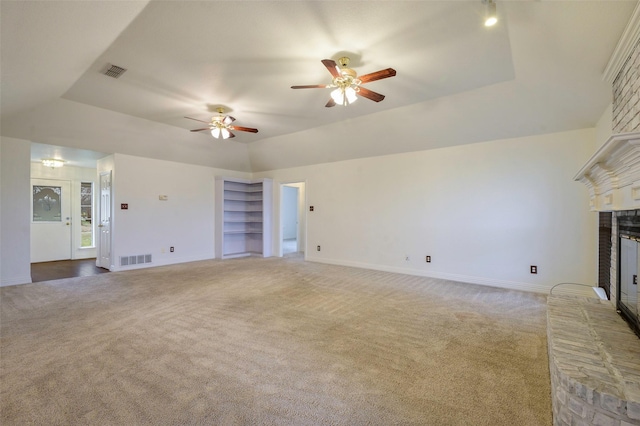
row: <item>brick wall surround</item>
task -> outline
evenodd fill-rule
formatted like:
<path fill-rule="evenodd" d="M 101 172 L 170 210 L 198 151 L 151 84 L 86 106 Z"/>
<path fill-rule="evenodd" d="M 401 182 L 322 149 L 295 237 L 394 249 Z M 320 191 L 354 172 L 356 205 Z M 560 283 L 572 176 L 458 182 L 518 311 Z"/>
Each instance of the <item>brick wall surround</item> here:
<path fill-rule="evenodd" d="M 581 297 L 548 295 L 547 318 L 548 344 L 554 426 L 623 426 L 640 425 L 640 340 L 617 312 L 618 221 L 614 213 L 611 227 L 610 300 Z M 606 173 L 619 164 L 614 152 L 601 152 L 610 141 L 615 148 L 615 139 L 625 134 L 628 139 L 640 130 L 640 3 L 638 3 L 603 73 L 603 79 L 612 85 L 612 137 L 595 155 L 599 167 Z M 626 205 L 637 201 L 637 186 L 630 201 L 620 183 L 633 175 L 633 182 L 624 182 L 630 189 L 640 181 L 630 170 L 637 170 L 625 163 L 626 172 L 615 174 L 615 183 L 605 188 L 592 188 L 582 179 L 593 191 L 591 209 L 597 211 L 610 211 L 636 209 L 640 207 Z M 615 199 L 614 195 L 622 196 L 620 200 Z M 639 146 L 635 138 L 632 145 Z M 612 199 L 607 203 L 607 193 Z M 602 189 L 602 194 L 594 189 Z"/>
<path fill-rule="evenodd" d="M 638 40 L 629 57 L 626 61 L 613 83 L 613 133 L 623 133 L 640 131 L 640 40 Z"/>

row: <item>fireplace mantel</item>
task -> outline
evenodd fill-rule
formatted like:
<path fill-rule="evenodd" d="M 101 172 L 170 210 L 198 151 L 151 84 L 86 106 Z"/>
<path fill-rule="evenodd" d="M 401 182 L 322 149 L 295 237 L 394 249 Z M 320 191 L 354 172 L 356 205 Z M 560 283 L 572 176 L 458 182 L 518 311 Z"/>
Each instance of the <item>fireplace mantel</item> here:
<path fill-rule="evenodd" d="M 613 134 L 607 141 L 587 162 L 573 179 L 582 182 L 588 187 L 590 195 L 590 207 L 592 211 L 612 211 L 640 209 L 640 132 Z"/>

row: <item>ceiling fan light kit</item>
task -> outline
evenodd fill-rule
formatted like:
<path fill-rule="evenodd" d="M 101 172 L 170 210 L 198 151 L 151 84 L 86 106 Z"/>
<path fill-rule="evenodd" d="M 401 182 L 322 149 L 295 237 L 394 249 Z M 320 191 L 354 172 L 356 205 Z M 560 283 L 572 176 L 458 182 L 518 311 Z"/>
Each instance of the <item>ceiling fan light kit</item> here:
<path fill-rule="evenodd" d="M 218 108 L 217 110 L 220 115 L 212 117 L 211 121 L 209 122 L 190 117 L 184 117 L 186 118 L 208 124 L 208 127 L 190 130 L 191 132 L 210 131 L 211 135 L 216 138 L 228 139 L 236 137 L 230 130 L 249 132 L 254 133 L 258 133 L 258 129 L 240 126 L 231 125 L 236 119 L 230 116 L 223 116 L 224 110 L 223 108 Z"/>
<path fill-rule="evenodd" d="M 333 77 L 331 84 L 306 85 L 292 86 L 291 89 L 326 88 L 334 89 L 331 93 L 331 97 L 325 106 L 330 107 L 337 105 L 347 106 L 356 101 L 359 96 L 367 98 L 376 102 L 382 101 L 385 96 L 360 86 L 369 82 L 395 76 L 397 72 L 393 69 L 389 68 L 358 77 L 356 71 L 348 67 L 350 60 L 348 57 L 341 57 L 338 61 L 339 65 L 333 60 L 329 59 L 325 59 L 321 61 Z"/>

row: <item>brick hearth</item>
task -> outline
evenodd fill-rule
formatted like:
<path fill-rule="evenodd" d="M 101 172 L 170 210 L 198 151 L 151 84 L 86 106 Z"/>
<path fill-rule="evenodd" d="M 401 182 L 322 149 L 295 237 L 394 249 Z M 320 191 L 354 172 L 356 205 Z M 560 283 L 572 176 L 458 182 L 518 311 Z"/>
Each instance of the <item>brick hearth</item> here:
<path fill-rule="evenodd" d="M 640 340 L 612 307 L 609 301 L 583 297 L 550 295 L 548 299 L 548 340 L 554 422 L 555 426 L 584 425 L 623 426 L 640 425 Z"/>

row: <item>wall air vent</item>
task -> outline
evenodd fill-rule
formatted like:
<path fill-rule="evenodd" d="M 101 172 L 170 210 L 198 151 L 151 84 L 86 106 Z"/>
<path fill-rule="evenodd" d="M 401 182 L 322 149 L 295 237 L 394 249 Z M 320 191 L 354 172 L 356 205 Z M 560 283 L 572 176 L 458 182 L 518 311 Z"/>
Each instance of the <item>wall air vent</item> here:
<path fill-rule="evenodd" d="M 142 255 L 120 256 L 120 266 L 128 266 L 132 265 L 148 263 L 152 263 L 152 254 L 146 254 Z"/>
<path fill-rule="evenodd" d="M 114 78 L 118 78 L 126 71 L 128 71 L 126 69 L 115 65 L 110 65 L 110 67 L 103 73 L 107 76 Z"/>

